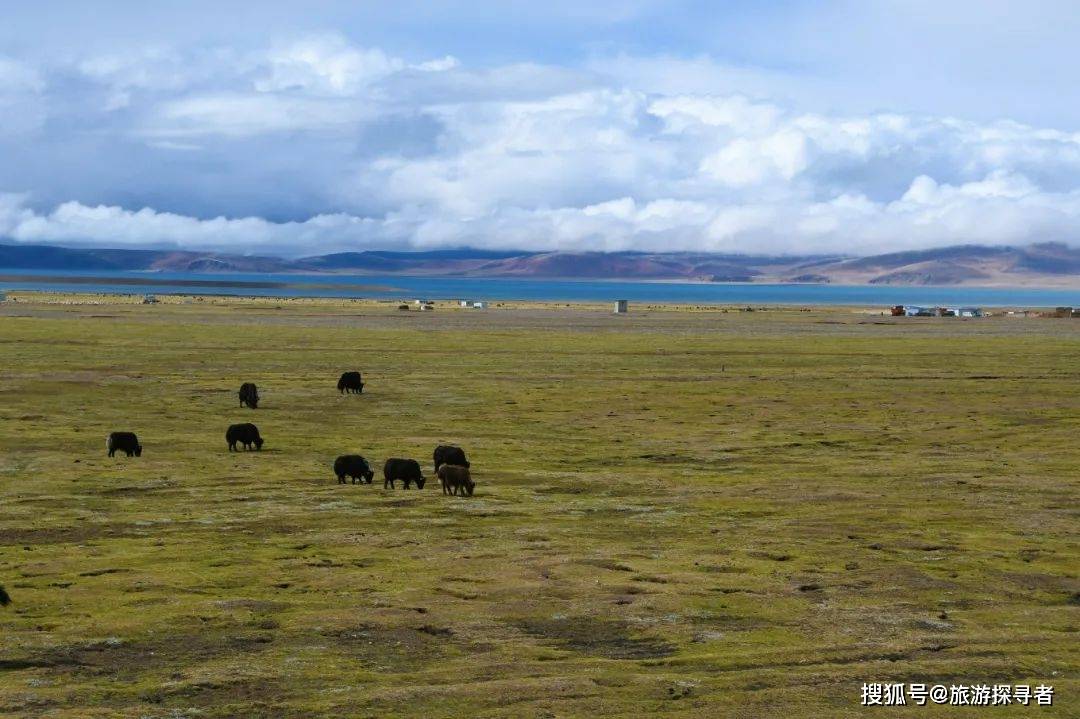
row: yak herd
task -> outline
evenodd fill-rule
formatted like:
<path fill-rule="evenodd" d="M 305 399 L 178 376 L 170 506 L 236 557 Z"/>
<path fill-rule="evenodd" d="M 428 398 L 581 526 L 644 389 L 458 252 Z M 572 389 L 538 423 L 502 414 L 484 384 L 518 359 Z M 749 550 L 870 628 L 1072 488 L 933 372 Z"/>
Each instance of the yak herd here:
<path fill-rule="evenodd" d="M 433 459 L 436 474 L 446 495 L 472 496 L 475 488 L 464 451 L 456 446 L 440 445 L 434 450 Z M 406 490 L 414 483 L 417 489 L 423 489 L 426 482 L 419 463 L 414 459 L 390 458 L 383 463 L 384 489 L 395 487 L 395 482 L 400 481 Z M 345 484 L 347 476 L 354 483 L 373 483 L 374 472 L 365 458 L 359 455 L 342 455 L 335 460 L 333 470 L 340 484 Z M 225 433 L 229 451 L 238 451 L 241 444 L 245 450 L 262 449 L 263 440 L 257 427 L 251 423 L 232 424 Z M 142 447 L 135 432 L 118 431 L 110 433 L 106 442 L 108 456 L 113 457 L 118 450 L 130 457 L 142 457 Z M 350 371 L 342 374 L 337 386 L 340 393 L 362 394 L 364 384 L 360 372 Z M 259 400 L 257 387 L 254 383 L 244 382 L 238 393 L 241 407 L 257 408 Z M 11 604 L 11 598 L 0 584 L 0 608 Z"/>
<path fill-rule="evenodd" d="M 470 464 L 460 446 L 439 445 L 434 449 L 433 460 L 435 473 L 440 482 L 444 495 L 473 496 L 475 486 L 470 473 Z M 383 464 L 384 489 L 393 489 L 399 480 L 405 490 L 415 483 L 416 489 L 423 489 L 426 482 L 419 463 L 415 459 L 389 458 Z M 334 461 L 333 470 L 340 484 L 345 484 L 348 477 L 353 484 L 373 482 L 374 472 L 366 459 L 359 455 L 341 455 Z M 264 442 L 256 425 L 249 423 L 229 425 L 225 436 L 229 451 L 252 450 L 260 450 Z M 107 439 L 106 445 L 109 457 L 113 457 L 118 450 L 129 456 L 141 457 L 142 447 L 136 435 L 131 432 L 112 432 Z M 364 386 L 360 372 L 350 371 L 342 374 L 337 385 L 339 392 L 361 394 Z M 241 385 L 238 395 L 241 407 L 257 408 L 259 400 L 258 389 L 254 383 L 246 382 Z"/>

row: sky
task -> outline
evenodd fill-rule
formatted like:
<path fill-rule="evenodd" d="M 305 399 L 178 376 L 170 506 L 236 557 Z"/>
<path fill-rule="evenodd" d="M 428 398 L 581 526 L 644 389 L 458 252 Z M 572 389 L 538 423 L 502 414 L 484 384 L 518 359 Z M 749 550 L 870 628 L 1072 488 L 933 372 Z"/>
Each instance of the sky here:
<path fill-rule="evenodd" d="M 488 1 L 210 1 L 44 0 L 5 4 L 0 30 L 0 240 L 73 246 L 148 247 L 302 256 L 341 251 L 454 247 L 533 250 L 668 251 L 857 255 L 958 244 L 1080 243 L 1080 98 L 1073 77 L 1080 62 L 1080 7 L 1068 0 L 754 0 Z"/>

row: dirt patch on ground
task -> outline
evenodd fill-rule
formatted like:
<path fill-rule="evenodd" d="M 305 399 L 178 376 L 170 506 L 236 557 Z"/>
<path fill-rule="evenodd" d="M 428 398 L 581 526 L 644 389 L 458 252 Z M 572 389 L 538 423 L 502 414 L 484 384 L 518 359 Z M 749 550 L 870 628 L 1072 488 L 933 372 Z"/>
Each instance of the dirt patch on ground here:
<path fill-rule="evenodd" d="M 534 493 L 543 495 L 548 494 L 586 494 L 596 492 L 594 488 L 586 486 L 571 485 L 569 486 L 550 486 L 538 487 L 533 489 Z"/>
<path fill-rule="evenodd" d="M 638 455 L 638 459 L 642 459 L 659 464 L 682 464 L 699 465 L 702 461 L 702 457 L 697 457 L 675 453 L 649 453 Z"/>
<path fill-rule="evenodd" d="M 168 480 L 139 485 L 128 485 L 104 489 L 97 492 L 97 494 L 105 496 L 115 496 L 138 495 L 155 492 L 168 489 L 173 489 L 179 486 L 179 482 Z"/>
<path fill-rule="evenodd" d="M 581 563 L 585 565 L 593 566 L 613 571 L 626 572 L 632 572 L 637 571 L 628 565 L 612 559 L 601 558 L 597 559 L 591 559 L 583 560 Z"/>
<path fill-rule="evenodd" d="M 145 535 L 149 530 L 145 527 L 139 527 L 133 524 L 84 524 L 79 526 L 66 527 L 16 528 L 0 529 L 0 545 L 39 545 L 73 543 L 79 543 L 91 540 L 132 537 Z"/>
<path fill-rule="evenodd" d="M 384 506 L 393 507 L 410 507 L 418 504 L 419 500 L 411 498 L 398 499 L 386 500 L 383 504 Z"/>
<path fill-rule="evenodd" d="M 212 715 L 234 716 L 228 710 L 231 704 L 243 709 L 242 716 L 260 716 L 259 709 L 265 710 L 265 716 L 289 716 L 287 708 L 277 704 L 289 697 L 279 681 L 272 678 L 247 678 L 228 681 L 207 681 L 177 686 L 167 686 L 144 694 L 141 698 L 148 703 L 170 706 L 211 708 L 215 711 Z"/>
<path fill-rule="evenodd" d="M 674 645 L 661 639 L 637 636 L 626 622 L 583 616 L 546 619 L 528 619 L 514 622 L 515 626 L 530 636 L 552 643 L 561 648 L 587 655 L 615 659 L 643 659 L 660 658 L 672 655 L 676 650 Z"/>
<path fill-rule="evenodd" d="M 291 606 L 289 603 L 267 600 L 239 599 L 217 601 L 214 604 L 218 607 L 224 609 L 245 609 L 257 613 L 274 613 L 286 610 Z"/>
<path fill-rule="evenodd" d="M 1007 581 L 1012 583 L 1027 591 L 1041 591 L 1071 595 L 1080 591 L 1080 579 L 1055 574 L 1041 573 L 1004 572 L 1000 575 Z"/>
<path fill-rule="evenodd" d="M 282 535 L 296 535 L 302 532 L 302 528 L 296 525 L 276 519 L 267 519 L 236 523 L 231 523 L 222 530 L 239 531 L 245 534 L 260 538 Z"/>
<path fill-rule="evenodd" d="M 131 676 L 145 671 L 190 664 L 216 657 L 261 651 L 272 641 L 272 637 L 266 634 L 231 635 L 221 628 L 207 628 L 206 632 L 168 635 L 130 640 L 110 639 L 91 643 L 59 646 L 42 650 L 24 657 L 0 660 L 0 669 L 49 668 L 80 673 Z"/>
<path fill-rule="evenodd" d="M 133 571 L 133 570 L 126 568 L 122 568 L 108 567 L 110 568 L 105 568 L 87 571 L 79 573 L 79 577 L 93 577 L 111 574 L 126 573 Z"/>
<path fill-rule="evenodd" d="M 355 657 L 365 668 L 398 672 L 415 670 L 429 664 L 443 654 L 444 646 L 449 635 L 442 635 L 424 628 L 395 627 L 372 624 L 361 624 L 349 628 L 324 632 L 324 636 L 337 641 L 340 647 L 348 654 Z"/>

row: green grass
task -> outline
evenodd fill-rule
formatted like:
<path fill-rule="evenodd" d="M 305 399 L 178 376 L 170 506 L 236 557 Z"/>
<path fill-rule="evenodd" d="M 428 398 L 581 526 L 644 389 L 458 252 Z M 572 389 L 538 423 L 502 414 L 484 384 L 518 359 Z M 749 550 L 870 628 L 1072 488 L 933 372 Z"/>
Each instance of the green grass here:
<path fill-rule="evenodd" d="M 1080 451 L 1080 320 L 885 320 L 849 311 L 731 313 L 654 311 L 621 317 L 581 308 L 399 314 L 392 305 L 234 301 L 183 306 L 62 306 L 24 301 L 0 305 L 0 576 L 15 603 L 0 613 L 0 717 L 583 716 L 861 717 L 861 682 L 1044 683 L 1056 686 L 1054 708 L 1012 707 L 1000 713 L 1046 717 L 1080 715 L 1078 482 Z M 337 484 L 330 467 L 336 455 L 356 451 L 378 466 L 389 456 L 416 457 L 430 479 L 423 492 L 397 490 Z M 444 498 L 431 476 L 431 449 L 440 442 L 460 443 L 473 463 L 476 497 Z M 224 428 L 237 421 L 256 421 L 266 442 L 263 452 L 227 453 Z M 135 430 L 145 447 L 142 458 L 105 457 L 105 437 L 111 430 Z M 334 387 L 341 370 L 361 369 L 368 384 L 362 396 L 339 396 Z M 886 716 L 982 715 L 985 709 L 908 708 Z M 239 409 L 236 391 L 243 380 L 259 384 L 260 410 Z"/>

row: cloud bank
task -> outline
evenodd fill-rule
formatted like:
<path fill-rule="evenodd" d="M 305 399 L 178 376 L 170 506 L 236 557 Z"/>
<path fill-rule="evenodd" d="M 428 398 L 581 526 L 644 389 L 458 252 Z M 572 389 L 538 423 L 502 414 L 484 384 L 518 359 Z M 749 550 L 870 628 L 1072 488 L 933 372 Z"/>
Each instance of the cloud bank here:
<path fill-rule="evenodd" d="M 1080 134 L 1006 120 L 980 121 L 902 112 L 841 113 L 803 110 L 797 100 L 777 100 L 792 78 L 727 66 L 709 58 L 598 56 L 574 65 L 515 62 L 474 66 L 448 54 L 406 58 L 332 34 L 315 34 L 251 50 L 226 46 L 150 47 L 115 54 L 95 53 L 49 62 L 0 56 L 0 236 L 21 242 L 170 247 L 302 255 L 344 250 L 457 246 L 543 250 L 639 250 L 861 254 L 962 243 L 1023 244 L 1040 241 L 1080 242 Z"/>

